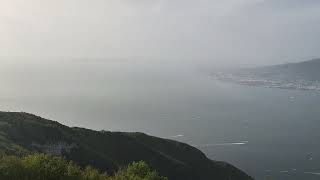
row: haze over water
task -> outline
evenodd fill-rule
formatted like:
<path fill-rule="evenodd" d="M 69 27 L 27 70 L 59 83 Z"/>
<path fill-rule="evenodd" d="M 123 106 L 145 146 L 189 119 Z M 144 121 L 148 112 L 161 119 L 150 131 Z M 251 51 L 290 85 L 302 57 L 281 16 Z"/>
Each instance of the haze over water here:
<path fill-rule="evenodd" d="M 21 111 L 28 112 L 72 126 L 79 126 L 98 130 L 123 131 L 137 131 L 175 140 L 186 142 L 201 149 L 210 159 L 226 161 L 238 167 L 259 180 L 271 176 L 275 179 L 318 179 L 320 170 L 320 146 L 318 142 L 320 109 L 320 94 L 307 91 L 286 90 L 244 86 L 216 81 L 210 77 L 210 72 L 194 65 L 186 63 L 131 61 L 69 60 L 65 61 L 40 62 L 6 63 L 0 67 L 0 78 L 2 85 L 0 92 L 0 109 L 4 111 Z"/>
<path fill-rule="evenodd" d="M 320 0 L 141 0 L 0 0 L 0 111 L 25 111 L 72 126 L 79 126 L 98 130 L 123 131 L 140 131 L 153 135 L 185 142 L 199 148 L 212 159 L 226 161 L 238 167 L 258 179 L 288 180 L 320 179 L 320 147 L 319 140 L 320 94 L 309 91 L 285 90 L 243 86 L 214 80 L 210 75 L 218 67 L 248 67 L 297 62 L 320 57 Z"/>

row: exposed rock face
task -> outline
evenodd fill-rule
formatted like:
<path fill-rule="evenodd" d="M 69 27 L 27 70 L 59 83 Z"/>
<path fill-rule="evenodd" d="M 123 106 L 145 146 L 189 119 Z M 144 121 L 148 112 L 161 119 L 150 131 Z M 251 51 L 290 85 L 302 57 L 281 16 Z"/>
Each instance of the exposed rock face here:
<path fill-rule="evenodd" d="M 56 155 L 63 155 L 63 153 L 70 153 L 72 149 L 77 147 L 78 146 L 74 143 L 69 144 L 65 142 L 56 142 L 44 144 L 39 144 L 35 142 L 34 141 L 31 145 L 31 146 L 39 151 L 49 154 Z"/>

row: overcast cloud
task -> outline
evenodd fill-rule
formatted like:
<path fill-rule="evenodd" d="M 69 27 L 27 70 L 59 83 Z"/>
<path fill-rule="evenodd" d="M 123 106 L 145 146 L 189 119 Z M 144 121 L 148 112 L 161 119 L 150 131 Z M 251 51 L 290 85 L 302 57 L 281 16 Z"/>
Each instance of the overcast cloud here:
<path fill-rule="evenodd" d="M 88 58 L 104 58 L 166 60 L 182 60 L 220 65 L 250 65 L 271 64 L 303 60 L 315 57 L 320 57 L 320 1 L 316 0 L 167 0 L 31 0 L 1 0 L 0 5 L 0 54 L 3 62 L 6 57 L 22 57 L 37 58 L 41 57 Z"/>

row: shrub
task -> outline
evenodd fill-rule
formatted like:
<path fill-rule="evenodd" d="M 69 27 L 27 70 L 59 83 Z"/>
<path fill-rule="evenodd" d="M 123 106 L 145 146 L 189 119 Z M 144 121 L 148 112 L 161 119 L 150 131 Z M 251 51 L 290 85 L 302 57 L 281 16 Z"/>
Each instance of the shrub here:
<path fill-rule="evenodd" d="M 122 169 L 117 172 L 112 176 L 107 176 L 106 173 L 101 173 L 96 169 L 90 166 L 85 167 L 87 168 L 82 169 L 78 166 L 72 162 L 66 161 L 64 158 L 43 154 L 36 154 L 23 157 L 9 156 L 4 156 L 0 157 L 0 179 L 3 180 L 167 180 L 166 178 L 159 176 L 157 172 L 152 170 L 145 162 L 135 162 L 131 164 L 126 168 Z"/>
<path fill-rule="evenodd" d="M 119 171 L 112 177 L 110 178 L 113 180 L 167 180 L 167 178 L 159 176 L 157 172 L 152 170 L 145 162 L 141 161 L 139 162 L 135 162 L 131 164 L 126 168 Z"/>

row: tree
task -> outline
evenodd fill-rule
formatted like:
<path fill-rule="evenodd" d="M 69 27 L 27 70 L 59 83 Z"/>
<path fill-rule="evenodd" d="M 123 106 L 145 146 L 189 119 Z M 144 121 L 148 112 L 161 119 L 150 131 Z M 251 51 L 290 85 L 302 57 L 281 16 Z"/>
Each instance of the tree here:
<path fill-rule="evenodd" d="M 3 180 L 167 180 L 167 178 L 162 177 L 155 171 L 150 168 L 146 163 L 142 161 L 133 163 L 129 165 L 125 168 L 121 169 L 112 176 L 107 176 L 106 173 L 101 173 L 96 169 L 90 166 L 85 167 L 87 168 L 82 169 L 78 166 L 72 162 L 60 157 L 43 154 L 34 154 L 23 157 L 9 156 L 4 156 L 0 157 L 0 179 Z"/>
<path fill-rule="evenodd" d="M 134 162 L 131 164 L 126 168 L 119 171 L 112 177 L 111 176 L 111 180 L 167 180 L 167 178 L 163 177 L 162 177 L 155 171 L 150 168 L 145 162 L 141 161 L 137 162 Z"/>

